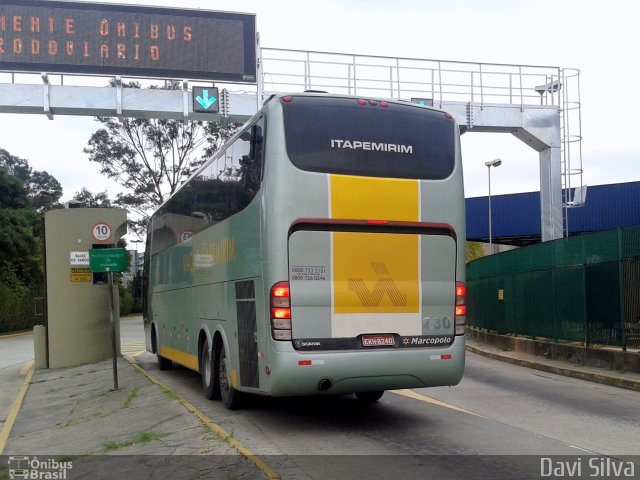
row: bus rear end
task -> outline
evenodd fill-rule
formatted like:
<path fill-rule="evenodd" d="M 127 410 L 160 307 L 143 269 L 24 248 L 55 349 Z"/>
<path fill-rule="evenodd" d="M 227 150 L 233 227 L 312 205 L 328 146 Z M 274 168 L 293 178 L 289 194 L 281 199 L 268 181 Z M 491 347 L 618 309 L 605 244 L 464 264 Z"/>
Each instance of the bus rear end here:
<path fill-rule="evenodd" d="M 268 362 L 269 389 L 271 394 L 356 393 L 364 398 L 374 398 L 383 390 L 457 384 L 462 376 L 464 361 L 465 308 L 464 303 L 464 202 L 458 129 L 450 114 L 414 105 L 371 99 L 317 95 L 297 95 L 278 98 L 271 107 L 271 153 L 267 161 L 265 181 L 270 202 L 266 211 L 266 251 L 265 274 L 269 289 L 271 338 Z"/>

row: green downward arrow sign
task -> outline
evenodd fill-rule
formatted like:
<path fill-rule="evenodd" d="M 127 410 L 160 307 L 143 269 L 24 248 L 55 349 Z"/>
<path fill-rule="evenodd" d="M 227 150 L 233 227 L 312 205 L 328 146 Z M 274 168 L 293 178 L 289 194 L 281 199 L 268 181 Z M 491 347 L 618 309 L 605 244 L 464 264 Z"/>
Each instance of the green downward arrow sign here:
<path fill-rule="evenodd" d="M 198 96 L 197 95 L 196 100 L 203 108 L 208 109 L 218 100 L 215 96 L 209 96 L 209 92 L 207 89 L 203 89 L 202 92 L 202 96 Z"/>

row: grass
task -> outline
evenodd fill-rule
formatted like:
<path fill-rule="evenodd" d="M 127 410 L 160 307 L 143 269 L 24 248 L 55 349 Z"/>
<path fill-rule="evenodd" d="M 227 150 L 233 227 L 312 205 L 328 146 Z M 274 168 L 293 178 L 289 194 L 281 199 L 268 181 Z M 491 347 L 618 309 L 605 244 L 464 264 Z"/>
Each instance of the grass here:
<path fill-rule="evenodd" d="M 60 462 L 61 463 L 71 462 L 75 460 L 81 456 L 74 455 L 76 456 L 67 455 L 65 456 L 56 457 L 56 461 Z"/>
<path fill-rule="evenodd" d="M 132 403 L 139 393 L 139 387 L 134 387 L 130 392 L 127 398 L 124 402 L 123 406 L 115 410 L 106 412 L 98 412 L 88 417 L 77 418 L 73 418 L 61 423 L 59 423 L 56 425 L 65 428 L 74 425 L 90 421 L 95 419 L 102 418 L 115 414 L 123 410 L 130 408 Z M 50 390 L 51 392 L 56 390 Z"/>
<path fill-rule="evenodd" d="M 137 445 L 149 443 L 153 441 L 158 440 L 168 435 L 168 433 L 148 432 L 140 432 L 133 438 L 127 441 L 123 442 L 109 441 L 102 443 L 103 451 L 108 452 L 117 450 L 128 447 L 133 445 Z"/>
<path fill-rule="evenodd" d="M 139 387 L 134 387 L 129 394 L 126 400 L 125 401 L 123 408 L 125 409 L 130 408 L 131 405 L 133 401 L 138 395 L 139 391 Z"/>
<path fill-rule="evenodd" d="M 176 393 L 169 389 L 163 389 L 163 393 L 173 400 L 180 400 L 180 398 Z"/>

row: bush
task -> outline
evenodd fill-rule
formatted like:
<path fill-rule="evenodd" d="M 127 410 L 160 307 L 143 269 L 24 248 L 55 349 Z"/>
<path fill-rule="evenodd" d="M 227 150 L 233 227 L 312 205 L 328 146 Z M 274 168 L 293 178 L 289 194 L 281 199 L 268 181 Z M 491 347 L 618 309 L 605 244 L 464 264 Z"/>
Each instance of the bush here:
<path fill-rule="evenodd" d="M 34 324 L 34 310 L 33 306 L 34 298 L 26 287 L 19 286 L 15 286 L 11 288 L 3 283 L 0 283 L 0 333 L 4 333 L 30 329 Z"/>
<path fill-rule="evenodd" d="M 130 314 L 134 311 L 134 301 L 132 296 L 131 289 L 127 286 L 119 285 L 120 310 L 120 315 L 123 316 Z"/>

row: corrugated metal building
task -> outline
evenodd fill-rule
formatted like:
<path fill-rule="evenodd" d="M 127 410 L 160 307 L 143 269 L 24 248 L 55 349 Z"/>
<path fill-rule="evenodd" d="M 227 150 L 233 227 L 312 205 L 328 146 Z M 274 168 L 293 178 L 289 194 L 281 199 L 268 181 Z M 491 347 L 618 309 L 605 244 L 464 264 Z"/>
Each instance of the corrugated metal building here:
<path fill-rule="evenodd" d="M 568 210 L 568 223 L 570 235 L 636 225 L 640 225 L 640 182 L 623 183 L 594 186 L 589 186 L 585 206 Z M 541 237 L 540 192 L 529 192 L 527 193 L 500 195 L 492 195 L 492 236 L 495 243 L 522 245 L 539 242 Z M 467 240 L 472 241 L 488 242 L 488 197 L 466 198 L 467 232 Z"/>

